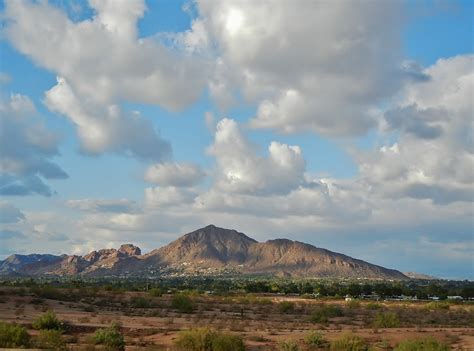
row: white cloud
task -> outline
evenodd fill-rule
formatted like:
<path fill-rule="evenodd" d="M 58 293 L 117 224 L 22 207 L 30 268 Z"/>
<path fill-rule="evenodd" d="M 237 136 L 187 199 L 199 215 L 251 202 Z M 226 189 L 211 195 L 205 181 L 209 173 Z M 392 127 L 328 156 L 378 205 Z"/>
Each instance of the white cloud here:
<path fill-rule="evenodd" d="M 130 154 L 137 157 L 160 161 L 170 154 L 170 146 L 157 135 L 150 122 L 137 115 L 128 115 L 117 106 L 119 102 L 127 101 L 160 105 L 171 110 L 178 110 L 195 101 L 202 93 L 205 83 L 206 71 L 199 59 L 194 59 L 163 45 L 154 37 L 138 38 L 137 21 L 143 14 L 146 8 L 143 0 L 123 1 L 118 7 L 115 1 L 90 1 L 95 11 L 93 18 L 75 22 L 69 19 L 65 12 L 45 2 L 7 1 L 4 14 L 8 24 L 5 29 L 5 36 L 17 50 L 31 58 L 37 64 L 57 74 L 60 78 L 57 85 L 47 92 L 47 104 L 51 109 L 67 116 L 76 126 L 84 151 L 95 154 L 110 151 Z"/>
<path fill-rule="evenodd" d="M 0 201 L 0 223 L 15 223 L 25 219 L 25 216 L 20 210 L 10 203 L 6 201 Z"/>
<path fill-rule="evenodd" d="M 80 138 L 82 151 L 91 154 L 98 154 L 109 151 L 128 154 L 141 159 L 148 159 L 159 161 L 170 158 L 171 153 L 171 146 L 168 142 L 160 138 L 150 121 L 142 118 L 138 112 L 125 114 L 118 105 L 109 105 L 105 106 L 97 103 L 90 99 L 82 99 L 76 95 L 72 88 L 65 79 L 59 77 L 57 85 L 47 92 L 45 101 L 50 110 L 66 115 L 72 120 L 77 127 L 77 131 Z"/>
<path fill-rule="evenodd" d="M 231 119 L 223 119 L 217 124 L 214 144 L 209 147 L 208 152 L 215 157 L 217 162 L 216 188 L 230 192 L 260 194 L 286 193 L 304 183 L 305 162 L 301 150 L 298 146 L 291 146 L 274 141 L 268 146 L 268 157 L 258 156 L 254 145 L 249 142 L 242 133 L 237 123 Z"/>
<path fill-rule="evenodd" d="M 257 114 L 250 124 L 253 128 L 270 128 L 287 133 L 311 130 L 326 135 L 352 135 L 365 133 L 368 129 L 377 125 L 378 115 L 373 111 L 380 103 L 396 92 L 405 76 L 413 78 L 413 67 L 404 67 L 401 59 L 400 40 L 402 25 L 402 4 L 397 2 L 358 3 L 350 2 L 294 1 L 276 0 L 271 2 L 223 1 L 198 1 L 199 16 L 193 23 L 191 30 L 183 35 L 183 43 L 191 51 L 206 52 L 215 58 L 214 76 L 210 83 L 210 92 L 221 106 L 228 106 L 232 101 L 231 96 L 242 94 L 246 100 L 259 104 Z"/>
<path fill-rule="evenodd" d="M 409 84 L 400 94 L 399 106 L 391 108 L 385 115 L 388 127 L 397 131 L 399 135 L 398 143 L 385 145 L 378 150 L 358 155 L 360 178 L 369 185 L 374 193 L 391 198 L 408 197 L 420 199 L 429 199 L 438 204 L 446 204 L 457 201 L 472 202 L 474 198 L 474 168 L 474 145 L 472 137 L 474 131 L 472 120 L 472 97 L 474 76 L 473 56 L 466 55 L 439 61 L 424 71 L 431 79 Z"/>
<path fill-rule="evenodd" d="M 138 211 L 138 207 L 135 202 L 127 199 L 118 199 L 114 200 L 104 199 L 80 199 L 76 200 L 68 200 L 66 204 L 69 207 L 88 212 L 93 212 L 132 213 Z"/>
<path fill-rule="evenodd" d="M 59 138 L 57 134 L 49 130 L 38 115 L 33 103 L 26 95 L 12 94 L 8 100 L 0 100 L 0 173 L 0 194 L 5 195 L 20 195 L 39 194 L 51 197 L 52 191 L 41 178 L 52 179 L 63 179 L 69 176 L 55 163 L 50 160 L 59 154 L 58 147 Z"/>
<path fill-rule="evenodd" d="M 148 182 L 163 186 L 187 187 L 192 186 L 200 182 L 206 174 L 200 169 L 200 167 L 192 164 L 166 163 L 164 164 L 155 164 L 151 166 L 146 170 L 144 179 Z"/>

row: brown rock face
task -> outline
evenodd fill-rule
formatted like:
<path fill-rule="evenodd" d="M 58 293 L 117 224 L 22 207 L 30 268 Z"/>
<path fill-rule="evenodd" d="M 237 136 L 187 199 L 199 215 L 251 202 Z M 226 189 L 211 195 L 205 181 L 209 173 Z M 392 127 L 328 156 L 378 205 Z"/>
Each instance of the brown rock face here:
<path fill-rule="evenodd" d="M 132 244 L 124 244 L 119 248 L 118 252 L 122 254 L 124 254 L 128 256 L 137 256 L 141 255 L 141 249 L 138 247 Z"/>

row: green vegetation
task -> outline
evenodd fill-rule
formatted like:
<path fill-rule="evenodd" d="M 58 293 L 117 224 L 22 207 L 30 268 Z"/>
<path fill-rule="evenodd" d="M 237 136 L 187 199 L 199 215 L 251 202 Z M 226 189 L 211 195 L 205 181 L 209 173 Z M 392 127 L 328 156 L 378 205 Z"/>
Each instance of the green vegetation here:
<path fill-rule="evenodd" d="M 310 317 L 310 321 L 314 323 L 326 323 L 328 322 L 330 318 L 343 316 L 344 315 L 343 311 L 341 307 L 336 305 L 322 305 L 314 309 Z"/>
<path fill-rule="evenodd" d="M 92 338 L 92 341 L 94 344 L 104 346 L 105 350 L 114 351 L 120 351 L 125 349 L 125 343 L 123 335 L 120 330 L 119 325 L 114 322 L 110 327 L 96 330 L 96 331 Z"/>
<path fill-rule="evenodd" d="M 432 338 L 428 337 L 428 338 L 413 340 L 407 340 L 400 343 L 397 346 L 394 350 L 397 351 L 448 351 L 449 349 L 447 345 L 443 344 Z"/>
<path fill-rule="evenodd" d="M 368 345 L 366 341 L 362 338 L 356 335 L 349 334 L 345 335 L 331 343 L 330 348 L 331 351 L 368 351 Z"/>
<path fill-rule="evenodd" d="M 207 328 L 198 328 L 196 329 L 186 330 L 179 333 L 178 337 L 175 342 L 175 344 L 180 350 L 187 351 L 245 351 L 245 346 L 241 337 L 231 334 L 223 333 Z"/>
<path fill-rule="evenodd" d="M 288 313 L 293 312 L 295 308 L 295 304 L 292 302 L 288 301 L 284 301 L 278 304 L 279 310 L 282 313 Z"/>
<path fill-rule="evenodd" d="M 30 343 L 30 337 L 25 328 L 21 326 L 15 324 L 11 324 L 3 322 L 0 322 L 0 348 L 13 348 L 28 347 Z"/>
<path fill-rule="evenodd" d="M 163 294 L 161 289 L 159 288 L 153 288 L 151 289 L 150 289 L 148 293 L 149 293 L 150 296 L 155 297 L 161 297 L 162 295 Z"/>
<path fill-rule="evenodd" d="M 57 330 L 51 329 L 52 330 L 43 329 L 42 331 L 41 329 L 37 338 L 37 347 L 50 350 L 67 350 L 66 344 L 63 338 L 61 330 Z"/>
<path fill-rule="evenodd" d="M 298 351 L 299 349 L 299 347 L 296 341 L 291 340 L 287 340 L 287 341 L 280 342 L 279 346 L 279 350 L 282 351 Z"/>
<path fill-rule="evenodd" d="M 306 335 L 306 336 L 304 340 L 309 349 L 317 348 L 326 344 L 326 340 L 324 338 L 322 333 L 317 331 L 313 331 Z"/>
<path fill-rule="evenodd" d="M 32 325 L 33 328 L 39 330 L 58 330 L 63 331 L 64 329 L 64 323 L 59 320 L 56 316 L 56 315 L 53 311 L 49 310 L 42 315 L 38 317 L 38 318 Z"/>
<path fill-rule="evenodd" d="M 135 297 L 133 297 L 130 301 L 130 303 L 131 307 L 136 308 L 148 308 L 152 307 L 152 304 L 150 300 L 146 298 L 139 296 Z"/>
<path fill-rule="evenodd" d="M 381 313 L 380 312 L 376 314 L 375 319 L 373 325 L 376 328 L 395 328 L 400 326 L 400 322 L 397 314 L 393 312 Z"/>
<path fill-rule="evenodd" d="M 177 310 L 182 313 L 192 313 L 195 308 L 194 304 L 191 298 L 188 296 L 184 294 L 179 294 L 174 296 L 172 300 L 171 305 L 172 308 Z"/>
<path fill-rule="evenodd" d="M 425 305 L 425 308 L 428 310 L 449 310 L 450 306 L 448 302 L 440 302 L 434 301 Z"/>

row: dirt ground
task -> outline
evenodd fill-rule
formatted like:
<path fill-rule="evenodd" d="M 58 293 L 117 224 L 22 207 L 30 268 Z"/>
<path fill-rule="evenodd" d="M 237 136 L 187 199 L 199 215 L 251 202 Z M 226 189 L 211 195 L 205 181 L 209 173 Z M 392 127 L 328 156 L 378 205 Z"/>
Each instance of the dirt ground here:
<path fill-rule="evenodd" d="M 248 350 L 279 350 L 280 342 L 292 340 L 301 345 L 301 350 L 305 349 L 304 338 L 312 331 L 320 331 L 328 343 L 348 333 L 355 334 L 362 337 L 377 350 L 390 350 L 403 340 L 421 338 L 430 336 L 448 345 L 453 350 L 474 350 L 474 306 L 467 304 L 450 305 L 442 308 L 427 303 L 375 302 L 364 301 L 351 303 L 339 300 L 326 301 L 296 297 L 247 295 L 227 297 L 207 295 L 191 295 L 195 308 L 192 313 L 181 313 L 171 307 L 172 295 L 153 297 L 144 292 L 105 292 L 73 301 L 39 298 L 28 292 L 19 293 L 14 289 L 4 289 L 0 297 L 0 320 L 25 325 L 33 337 L 37 332 L 30 327 L 34 320 L 47 310 L 53 310 L 59 319 L 67 321 L 69 327 L 67 333 L 71 342 L 68 346 L 73 349 L 79 349 L 88 343 L 88 338 L 96 329 L 109 326 L 113 322 L 120 322 L 128 350 L 173 350 L 174 341 L 181 330 L 205 326 L 238 334 L 243 337 Z M 327 321 L 315 323 L 311 318 L 314 310 L 328 305 L 339 306 L 342 311 L 341 316 L 329 317 Z M 395 313 L 399 318 L 399 325 L 391 328 L 382 328 L 374 326 L 374 318 L 381 313 Z M 138 298 L 147 301 L 147 306 L 136 307 L 133 301 Z M 283 309 L 282 301 L 290 305 Z"/>

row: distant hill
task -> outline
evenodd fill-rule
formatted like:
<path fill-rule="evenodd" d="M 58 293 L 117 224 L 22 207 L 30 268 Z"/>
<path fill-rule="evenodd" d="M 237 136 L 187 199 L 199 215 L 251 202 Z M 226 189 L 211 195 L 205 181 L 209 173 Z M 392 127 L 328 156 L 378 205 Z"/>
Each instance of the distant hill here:
<path fill-rule="evenodd" d="M 277 239 L 264 242 L 259 242 L 239 232 L 210 225 L 184 235 L 166 246 L 154 250 L 149 253 L 142 255 L 139 248 L 130 244 L 123 245 L 118 249 L 102 249 L 83 256 L 71 255 L 54 256 L 50 255 L 13 255 L 0 262 L 0 274 L 18 274 L 30 276 L 44 275 L 67 276 L 72 275 L 99 276 L 181 275 L 194 275 L 243 274 L 315 278 L 322 277 L 384 279 L 408 279 L 401 272 L 379 266 L 341 254 L 300 242 L 286 239 Z"/>

